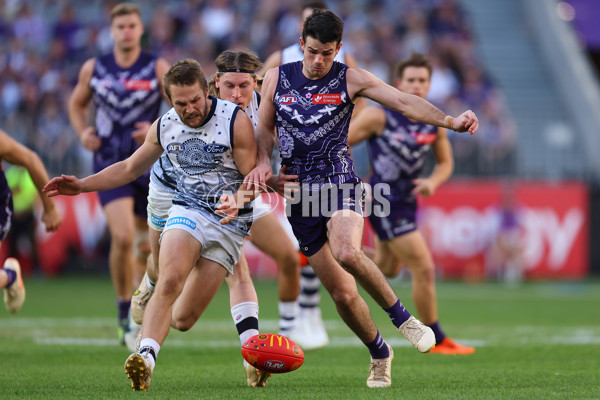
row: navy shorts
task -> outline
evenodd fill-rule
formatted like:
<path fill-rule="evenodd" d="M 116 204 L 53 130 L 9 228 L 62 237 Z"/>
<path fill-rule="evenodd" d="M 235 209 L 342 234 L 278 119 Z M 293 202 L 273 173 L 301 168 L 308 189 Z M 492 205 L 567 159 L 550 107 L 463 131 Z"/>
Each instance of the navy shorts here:
<path fill-rule="evenodd" d="M 127 197 L 132 197 L 134 200 L 134 214 L 143 218 L 147 218 L 147 209 L 150 178 L 149 170 L 132 182 L 111 190 L 99 191 L 98 193 L 100 201 L 103 207 L 107 205 L 110 202 L 117 199 Z M 96 170 L 96 172 L 102 169 L 102 168 Z"/>
<path fill-rule="evenodd" d="M 417 201 L 415 196 L 408 196 L 400 199 L 386 197 L 390 203 L 390 206 L 385 208 L 387 212 L 382 215 L 370 214 L 368 218 L 378 238 L 382 241 L 387 241 L 413 231 L 417 229 L 416 222 Z M 373 199 L 373 206 L 380 204 Z"/>
<path fill-rule="evenodd" d="M 310 257 L 323 247 L 328 240 L 327 231 L 327 224 L 332 214 L 336 211 L 346 209 L 353 210 L 363 217 L 365 192 L 362 183 L 358 178 L 356 182 L 338 185 L 333 185 L 315 190 L 303 189 L 299 198 L 294 201 L 286 201 L 286 213 L 294 234 L 298 241 L 300 250 L 305 256 Z"/>
<path fill-rule="evenodd" d="M 12 194 L 10 190 L 6 190 L 0 196 L 0 242 L 5 240 L 9 232 L 11 227 L 12 217 L 14 211 L 13 206 Z"/>

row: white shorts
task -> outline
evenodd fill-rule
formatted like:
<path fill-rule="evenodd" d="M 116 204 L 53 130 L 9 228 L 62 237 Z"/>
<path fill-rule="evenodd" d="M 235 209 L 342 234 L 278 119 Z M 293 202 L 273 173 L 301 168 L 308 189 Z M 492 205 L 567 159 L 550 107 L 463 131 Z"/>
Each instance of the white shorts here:
<path fill-rule="evenodd" d="M 174 196 L 174 193 L 161 189 L 150 181 L 147 209 L 148 226 L 155 231 L 162 232 L 168 217 L 168 212 L 172 205 L 172 200 Z"/>
<path fill-rule="evenodd" d="M 209 219 L 200 211 L 189 209 L 178 205 L 172 205 L 168 213 L 168 217 L 161 236 L 170 229 L 178 229 L 183 230 L 189 233 L 202 244 L 201 257 L 214 261 L 220 264 L 231 274 L 241 255 L 241 252 L 245 237 L 228 230 Z"/>

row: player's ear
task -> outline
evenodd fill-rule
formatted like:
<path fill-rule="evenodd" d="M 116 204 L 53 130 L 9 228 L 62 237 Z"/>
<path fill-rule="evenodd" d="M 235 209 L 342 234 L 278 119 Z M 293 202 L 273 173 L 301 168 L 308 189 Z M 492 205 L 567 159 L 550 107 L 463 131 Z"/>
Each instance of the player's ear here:
<path fill-rule="evenodd" d="M 304 45 L 305 45 L 304 41 L 302 37 L 301 38 L 300 36 L 299 41 L 301 48 L 302 52 L 304 52 Z"/>
<path fill-rule="evenodd" d="M 339 41 L 341 42 L 337 45 L 336 52 L 336 56 L 337 54 L 337 52 L 338 54 L 340 50 L 342 46 L 342 44 L 344 42 Z"/>

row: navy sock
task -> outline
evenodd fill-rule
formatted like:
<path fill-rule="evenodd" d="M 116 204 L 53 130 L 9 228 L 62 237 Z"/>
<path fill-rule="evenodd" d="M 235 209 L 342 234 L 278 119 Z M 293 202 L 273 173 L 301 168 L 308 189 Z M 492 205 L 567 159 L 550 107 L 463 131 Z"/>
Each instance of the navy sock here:
<path fill-rule="evenodd" d="M 130 300 L 124 301 L 119 300 L 117 301 L 118 313 L 119 323 L 124 327 L 128 327 L 129 323 L 128 320 L 128 316 L 130 308 L 131 301 Z"/>
<path fill-rule="evenodd" d="M 434 331 L 436 342 L 439 345 L 446 336 L 441 327 L 438 320 L 436 322 L 428 326 Z"/>
<path fill-rule="evenodd" d="M 391 307 L 384 310 L 388 315 L 393 323 L 397 328 L 410 318 L 411 316 L 410 312 L 407 311 L 402 304 L 398 298 L 396 303 Z"/>
<path fill-rule="evenodd" d="M 8 277 L 8 280 L 6 285 L 5 288 L 7 288 L 9 287 L 15 282 L 17 275 L 15 271 L 11 269 L 4 269 Z"/>
<path fill-rule="evenodd" d="M 388 358 L 390 354 L 389 353 L 389 349 L 387 345 L 377 330 L 377 335 L 375 339 L 370 343 L 366 344 L 373 359 L 379 359 Z"/>

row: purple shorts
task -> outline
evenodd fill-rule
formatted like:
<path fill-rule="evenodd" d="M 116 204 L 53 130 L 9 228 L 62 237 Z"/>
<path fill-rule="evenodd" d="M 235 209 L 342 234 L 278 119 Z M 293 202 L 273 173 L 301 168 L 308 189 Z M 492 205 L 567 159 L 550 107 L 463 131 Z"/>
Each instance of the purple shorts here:
<path fill-rule="evenodd" d="M 0 242 L 5 240 L 10 230 L 11 226 L 13 211 L 14 211 L 13 207 L 12 192 L 7 188 L 4 193 L 0 194 Z"/>
<path fill-rule="evenodd" d="M 99 191 L 98 193 L 100 201 L 103 207 L 105 206 L 110 202 L 117 199 L 125 197 L 133 197 L 134 201 L 134 211 L 135 215 L 145 218 L 147 217 L 147 200 L 149 188 L 149 176 L 145 174 L 130 183 L 114 189 L 103 191 Z"/>
<path fill-rule="evenodd" d="M 353 210 L 363 217 L 364 213 L 364 202 L 365 194 L 362 182 L 357 178 L 357 182 L 332 186 L 324 190 L 301 190 L 302 195 L 294 201 L 287 201 L 286 208 L 286 213 L 294 234 L 298 241 L 300 250 L 305 256 L 310 257 L 323 247 L 328 239 L 327 224 L 332 214 L 336 211 L 346 209 Z M 320 196 L 317 191 L 321 192 Z"/>
<path fill-rule="evenodd" d="M 368 218 L 376 234 L 381 241 L 387 241 L 413 231 L 417 229 L 416 222 L 417 201 L 415 196 L 409 196 L 399 200 L 396 198 L 388 198 L 391 206 L 385 208 L 390 210 L 386 214 L 377 216 L 373 212 Z M 380 204 L 373 200 L 373 205 Z"/>

